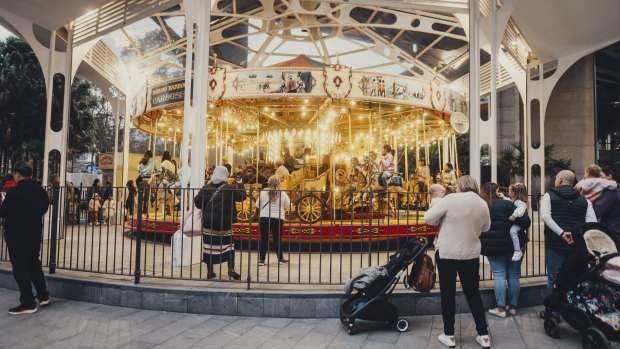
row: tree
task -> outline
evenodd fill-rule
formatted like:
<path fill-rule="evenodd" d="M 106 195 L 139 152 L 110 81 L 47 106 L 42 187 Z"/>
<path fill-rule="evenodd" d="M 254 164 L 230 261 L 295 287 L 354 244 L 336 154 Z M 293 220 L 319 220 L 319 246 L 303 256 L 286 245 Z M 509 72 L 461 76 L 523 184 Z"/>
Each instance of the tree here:
<path fill-rule="evenodd" d="M 522 177 L 524 173 L 524 151 L 522 145 L 518 142 L 514 142 L 508 149 L 504 149 L 499 155 L 498 164 L 498 183 L 503 186 L 508 186 L 514 177 Z M 571 160 L 562 158 L 558 159 L 553 159 L 554 144 L 545 145 L 544 151 L 545 167 L 545 173 L 547 178 L 551 177 L 561 170 L 570 169 L 571 165 Z M 541 172 L 539 167 L 533 167 L 531 174 L 534 177 L 541 177 Z M 540 143 L 536 142 L 533 146 L 535 148 L 539 147 Z"/>

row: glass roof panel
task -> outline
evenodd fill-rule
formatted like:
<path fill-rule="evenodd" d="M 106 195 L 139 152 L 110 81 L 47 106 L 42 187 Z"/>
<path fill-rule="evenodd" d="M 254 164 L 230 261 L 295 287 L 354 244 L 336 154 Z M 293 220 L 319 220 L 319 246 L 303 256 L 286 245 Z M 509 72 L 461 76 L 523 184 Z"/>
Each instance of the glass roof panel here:
<path fill-rule="evenodd" d="M 280 54 L 293 54 L 295 55 L 304 54 L 308 56 L 318 56 L 319 54 L 316 49 L 315 45 L 309 42 L 305 41 L 287 41 L 274 52 Z"/>
<path fill-rule="evenodd" d="M 339 56 L 341 64 L 349 66 L 355 69 L 387 63 L 392 62 L 392 60 L 388 58 L 379 55 L 371 51 L 363 51 L 350 54 L 344 55 Z M 334 50 L 330 54 L 335 55 Z"/>
<path fill-rule="evenodd" d="M 146 53 L 170 43 L 167 38 L 156 17 L 152 17 L 150 18 L 146 18 L 125 27 L 125 30 L 141 52 Z"/>
<path fill-rule="evenodd" d="M 166 17 L 162 17 L 163 22 L 169 27 L 168 31 L 174 41 L 176 41 L 174 37 L 173 32 L 179 38 L 184 38 L 186 35 L 185 16 L 168 16 Z M 170 29 L 173 31 L 171 33 Z"/>
<path fill-rule="evenodd" d="M 368 69 L 368 71 L 372 71 L 374 73 L 391 74 L 396 75 L 402 75 L 407 70 L 398 64 L 392 64 L 394 65 L 390 65 L 381 67 L 377 67 L 370 69 Z"/>
<path fill-rule="evenodd" d="M 179 78 L 184 76 L 184 70 L 168 65 L 163 65 L 154 72 L 154 74 L 160 75 L 169 79 L 172 79 Z"/>
<path fill-rule="evenodd" d="M 131 44 L 127 37 L 119 29 L 107 35 L 102 38 L 103 42 L 108 46 L 113 53 L 123 61 L 125 62 L 137 56 L 138 56 L 138 52 Z"/>

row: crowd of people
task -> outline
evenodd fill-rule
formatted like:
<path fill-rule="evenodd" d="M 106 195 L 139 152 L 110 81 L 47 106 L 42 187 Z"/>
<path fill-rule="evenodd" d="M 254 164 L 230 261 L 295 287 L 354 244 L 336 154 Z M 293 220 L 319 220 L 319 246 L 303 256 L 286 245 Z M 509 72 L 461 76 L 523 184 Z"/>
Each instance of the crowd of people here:
<path fill-rule="evenodd" d="M 496 307 L 489 309 L 489 314 L 503 318 L 509 315 L 516 316 L 519 299 L 521 266 L 529 241 L 527 230 L 532 223 L 528 215 L 529 200 L 527 188 L 521 183 L 510 185 L 507 198 L 501 191 L 498 183 L 485 183 L 479 190 L 476 181 L 469 176 L 461 176 L 457 182 L 454 193 L 446 195 L 442 186 L 431 185 L 430 191 L 434 193 L 430 209 L 424 214 L 427 224 L 436 225 L 439 229 L 435 242 L 435 259 L 439 275 L 444 332 L 438 336 L 438 341 L 449 347 L 455 347 L 454 329 L 456 277 L 458 275 L 478 332 L 476 340 L 482 347 L 490 347 L 486 318 L 479 291 L 479 271 L 480 257 L 484 256 L 490 265 L 493 276 Z M 620 192 L 614 179 L 613 171 L 591 164 L 585 170 L 584 179 L 576 183 L 576 175 L 570 170 L 560 171 L 555 177 L 555 187 L 541 197 L 539 211 L 544 227 L 545 260 L 548 277 L 547 296 L 552 296 L 557 274 L 574 244 L 573 235 L 581 225 L 591 222 L 599 222 L 607 225 L 614 234 L 620 234 Z M 559 314 L 553 313 L 553 317 L 559 318 Z"/>

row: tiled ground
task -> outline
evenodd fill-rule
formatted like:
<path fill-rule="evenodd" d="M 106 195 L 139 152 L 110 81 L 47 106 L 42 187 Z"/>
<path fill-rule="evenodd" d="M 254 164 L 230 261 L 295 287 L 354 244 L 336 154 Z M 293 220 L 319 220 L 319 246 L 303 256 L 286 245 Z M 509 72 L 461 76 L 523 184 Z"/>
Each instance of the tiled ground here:
<path fill-rule="evenodd" d="M 366 331 L 350 336 L 338 319 L 298 319 L 239 317 L 189 314 L 132 309 L 58 299 L 54 299 L 51 306 L 31 315 L 10 316 L 4 309 L 0 313 L 0 347 L 9 348 L 144 348 L 351 348 L 444 348 L 435 339 L 442 330 L 441 316 L 425 316 L 409 317 L 410 329 L 403 334 L 389 328 Z M 547 337 L 544 333 L 541 320 L 537 316 L 538 308 L 521 308 L 518 316 L 505 319 L 488 316 L 490 331 L 495 348 L 509 349 L 514 348 L 581 348 L 579 334 L 564 323 L 560 324 L 562 339 L 558 340 Z M 457 343 L 459 348 L 476 348 L 474 323 L 470 315 L 456 315 Z M 16 291 L 0 289 L 0 308 L 7 309 L 16 304 L 18 296 Z"/>

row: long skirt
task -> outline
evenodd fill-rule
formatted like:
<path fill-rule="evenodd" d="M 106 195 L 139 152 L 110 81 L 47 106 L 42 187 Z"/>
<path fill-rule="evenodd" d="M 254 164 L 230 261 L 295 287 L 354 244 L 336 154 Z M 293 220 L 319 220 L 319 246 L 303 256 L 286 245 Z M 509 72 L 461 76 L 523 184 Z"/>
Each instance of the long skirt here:
<path fill-rule="evenodd" d="M 229 266 L 230 268 L 234 267 L 234 244 L 232 230 L 222 231 L 216 231 L 209 229 L 203 228 L 202 234 L 203 240 L 203 262 L 209 266 L 225 262 L 229 262 Z"/>

